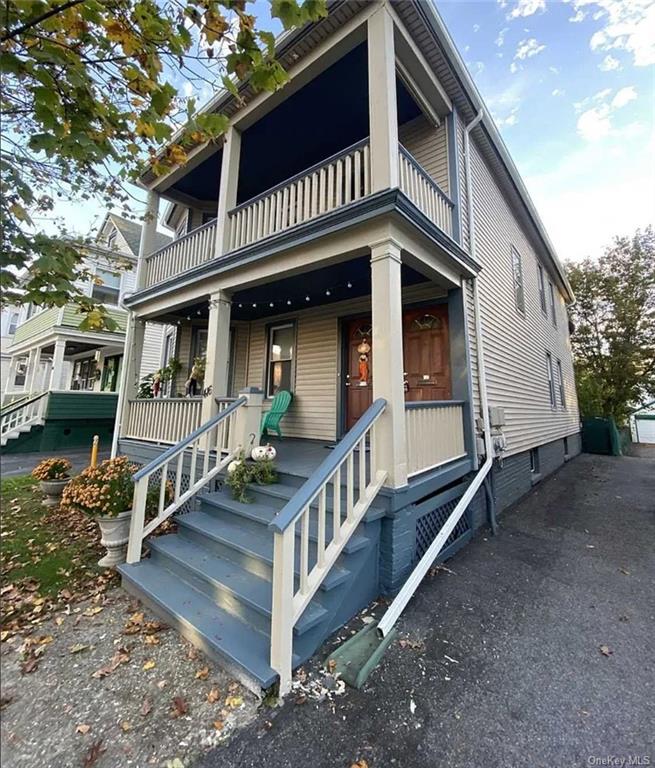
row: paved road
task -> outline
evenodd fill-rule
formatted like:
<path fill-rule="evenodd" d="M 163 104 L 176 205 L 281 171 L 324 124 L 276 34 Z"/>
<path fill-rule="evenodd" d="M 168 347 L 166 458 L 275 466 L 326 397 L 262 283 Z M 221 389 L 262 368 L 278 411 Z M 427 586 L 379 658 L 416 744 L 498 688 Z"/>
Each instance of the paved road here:
<path fill-rule="evenodd" d="M 67 457 L 73 464 L 73 474 L 78 473 L 89 465 L 90 457 L 90 449 L 54 451 L 43 453 L 28 453 L 3 455 L 0 459 L 0 476 L 7 477 L 28 474 L 41 460 L 56 456 Z M 99 462 L 109 457 L 110 451 L 99 452 Z"/>
<path fill-rule="evenodd" d="M 263 709 L 256 725 L 247 727 L 225 746 L 216 748 L 200 763 L 205 768 L 256 766 L 260 768 L 348 768 L 362 758 L 370 768 L 500 767 L 505 768 L 556 768 L 597 765 L 602 757 L 648 756 L 655 766 L 655 460 L 582 455 L 538 487 L 522 504 L 502 516 L 500 534 L 493 539 L 481 535 L 447 564 L 453 572 L 441 571 L 424 582 L 399 624 L 401 635 L 412 642 L 393 645 L 362 691 L 350 691 L 330 702 L 296 704 L 293 698 L 279 710 Z"/>

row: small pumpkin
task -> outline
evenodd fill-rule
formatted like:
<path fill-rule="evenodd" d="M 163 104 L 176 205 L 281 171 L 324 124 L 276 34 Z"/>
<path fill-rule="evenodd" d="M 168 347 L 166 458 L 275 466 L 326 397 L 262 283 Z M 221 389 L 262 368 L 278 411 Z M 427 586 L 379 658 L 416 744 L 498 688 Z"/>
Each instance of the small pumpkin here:
<path fill-rule="evenodd" d="M 228 474 L 233 474 L 239 466 L 243 463 L 242 460 L 234 460 L 228 464 L 227 470 Z"/>
<path fill-rule="evenodd" d="M 273 460 L 276 456 L 276 449 L 269 444 L 261 446 L 257 446 L 252 449 L 251 455 L 252 459 L 256 462 L 262 462 L 268 460 Z"/>

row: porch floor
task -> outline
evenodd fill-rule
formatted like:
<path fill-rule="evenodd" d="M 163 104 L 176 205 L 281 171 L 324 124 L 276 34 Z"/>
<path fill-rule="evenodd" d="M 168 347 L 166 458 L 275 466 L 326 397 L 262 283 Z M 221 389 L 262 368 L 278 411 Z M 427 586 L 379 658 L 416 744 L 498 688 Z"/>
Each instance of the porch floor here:
<path fill-rule="evenodd" d="M 296 438 L 281 438 L 268 436 L 261 439 L 262 444 L 270 443 L 278 452 L 275 461 L 277 470 L 282 473 L 308 478 L 327 456 L 330 455 L 331 449 L 337 443 L 326 441 Z M 355 458 L 355 466 L 357 467 L 358 458 L 356 453 Z"/>

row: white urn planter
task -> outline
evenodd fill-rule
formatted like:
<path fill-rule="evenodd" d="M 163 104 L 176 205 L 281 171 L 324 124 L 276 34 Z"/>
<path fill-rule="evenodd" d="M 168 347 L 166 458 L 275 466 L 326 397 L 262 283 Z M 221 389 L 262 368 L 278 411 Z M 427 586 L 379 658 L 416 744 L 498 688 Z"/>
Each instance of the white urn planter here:
<path fill-rule="evenodd" d="M 40 488 L 45 497 L 43 501 L 43 504 L 48 507 L 54 507 L 59 505 L 62 494 L 71 477 L 67 477 L 59 480 L 44 480 L 40 481 Z"/>
<path fill-rule="evenodd" d="M 119 514 L 114 517 L 100 517 L 96 518 L 101 531 L 101 543 L 107 550 L 107 554 L 97 562 L 100 567 L 113 567 L 126 561 L 127 545 L 128 544 L 132 510 L 128 510 Z"/>

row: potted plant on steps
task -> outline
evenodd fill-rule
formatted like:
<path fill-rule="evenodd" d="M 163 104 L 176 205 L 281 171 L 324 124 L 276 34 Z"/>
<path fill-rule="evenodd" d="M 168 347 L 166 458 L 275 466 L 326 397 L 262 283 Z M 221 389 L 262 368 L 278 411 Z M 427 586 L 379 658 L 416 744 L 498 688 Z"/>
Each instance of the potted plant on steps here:
<path fill-rule="evenodd" d="M 53 457 L 42 461 L 34 468 L 31 474 L 36 479 L 40 481 L 40 487 L 45 496 L 44 505 L 49 507 L 53 507 L 58 505 L 63 492 L 70 479 L 69 473 L 72 467 L 71 462 L 65 458 L 57 458 Z"/>

